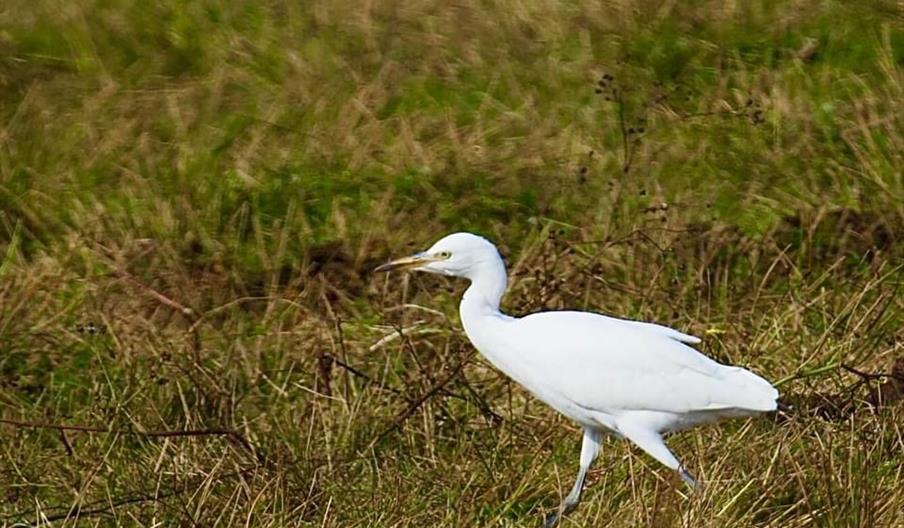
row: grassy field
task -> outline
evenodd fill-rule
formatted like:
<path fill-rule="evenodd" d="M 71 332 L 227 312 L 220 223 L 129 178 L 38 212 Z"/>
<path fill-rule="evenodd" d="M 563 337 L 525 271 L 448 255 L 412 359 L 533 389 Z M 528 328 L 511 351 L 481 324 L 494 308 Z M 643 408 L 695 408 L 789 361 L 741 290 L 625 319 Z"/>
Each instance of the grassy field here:
<path fill-rule="evenodd" d="M 904 4 L 893 1 L 483 1 L 217 0 L 9 0 L 0 7 L 0 525 L 413 527 L 534 526 L 567 493 L 577 468 L 579 430 L 496 372 L 471 349 L 458 323 L 457 302 L 465 284 L 430 276 L 372 275 L 372 267 L 459 230 L 473 230 L 498 242 L 510 268 L 511 289 L 502 306 L 513 315 L 566 306 L 664 323 L 705 338 L 700 350 L 721 361 L 744 365 L 775 382 L 794 411 L 784 416 L 735 421 L 674 435 L 669 445 L 706 487 L 693 495 L 670 472 L 625 442 L 607 441 L 590 475 L 583 505 L 562 526 L 814 527 L 904 527 L 904 139 Z"/>

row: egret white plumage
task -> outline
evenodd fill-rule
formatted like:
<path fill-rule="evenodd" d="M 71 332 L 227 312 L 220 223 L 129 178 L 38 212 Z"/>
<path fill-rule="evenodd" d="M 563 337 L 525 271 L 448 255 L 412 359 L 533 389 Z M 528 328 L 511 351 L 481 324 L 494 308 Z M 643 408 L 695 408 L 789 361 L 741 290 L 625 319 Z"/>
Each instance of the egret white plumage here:
<path fill-rule="evenodd" d="M 426 251 L 382 265 L 376 271 L 409 269 L 470 279 L 471 284 L 460 302 L 461 323 L 471 343 L 486 359 L 541 400 L 581 425 L 583 433 L 579 472 L 571 490 L 557 512 L 544 522 L 548 528 L 556 524 L 560 517 L 578 506 L 585 476 L 600 447 L 602 433 L 627 438 L 659 462 L 678 473 L 691 487 L 697 486 L 694 479 L 663 442 L 662 434 L 727 417 L 738 417 L 776 410 L 778 392 L 768 381 L 743 368 L 719 364 L 688 345 L 700 343 L 700 339 L 661 325 L 614 318 L 594 313 L 573 311 L 547 311 L 516 318 L 503 314 L 498 306 L 507 286 L 506 268 L 495 246 L 487 240 L 471 233 L 455 233 L 442 238 Z"/>

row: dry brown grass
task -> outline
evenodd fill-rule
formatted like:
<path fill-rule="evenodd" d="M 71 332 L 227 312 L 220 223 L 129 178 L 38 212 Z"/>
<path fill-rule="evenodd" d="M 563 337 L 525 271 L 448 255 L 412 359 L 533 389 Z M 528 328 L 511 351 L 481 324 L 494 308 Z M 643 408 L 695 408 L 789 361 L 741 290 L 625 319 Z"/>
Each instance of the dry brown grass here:
<path fill-rule="evenodd" d="M 578 454 L 577 430 L 484 363 L 462 335 L 455 307 L 463 285 L 431 276 L 371 276 L 373 266 L 454 230 L 477 230 L 500 243 L 512 276 L 504 307 L 514 314 L 569 307 L 661 322 L 704 337 L 703 352 L 722 361 L 745 365 L 775 381 L 795 411 L 786 417 L 731 422 L 676 435 L 669 442 L 706 487 L 692 496 L 669 473 L 623 442 L 607 442 L 591 474 L 584 502 L 563 526 L 904 526 L 901 379 L 884 375 L 902 361 L 904 212 L 901 12 L 896 3 L 770 2 L 503 2 L 412 3 L 158 2 L 80 0 L 63 4 L 41 1 L 0 8 L 0 417 L 0 525 L 371 526 L 530 526 L 556 505 L 572 481 Z M 88 427 L 94 431 L 24 427 L 23 423 Z M 615 77 L 603 87 L 594 84 L 604 72 Z"/>

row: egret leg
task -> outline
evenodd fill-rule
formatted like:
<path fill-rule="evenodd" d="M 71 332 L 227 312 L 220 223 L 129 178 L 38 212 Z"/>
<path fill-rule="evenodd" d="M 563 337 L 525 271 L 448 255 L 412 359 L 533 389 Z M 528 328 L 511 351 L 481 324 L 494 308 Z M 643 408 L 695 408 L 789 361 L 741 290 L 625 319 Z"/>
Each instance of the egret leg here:
<path fill-rule="evenodd" d="M 692 489 L 697 489 L 698 485 L 695 479 L 677 459 L 666 445 L 661 435 L 656 431 L 631 424 L 618 423 L 619 431 L 626 437 L 651 456 L 671 469 L 677 472 L 683 481 L 689 485 Z"/>
<path fill-rule="evenodd" d="M 575 482 L 571 490 L 564 500 L 557 511 L 546 518 L 542 524 L 543 528 L 551 528 L 555 526 L 561 518 L 575 509 L 579 503 L 585 478 L 588 471 L 600 448 L 601 436 L 600 431 L 585 427 L 583 434 L 579 471 Z"/>
<path fill-rule="evenodd" d="M 678 471 L 679 475 L 684 482 L 689 485 L 689 487 L 695 490 L 699 490 L 699 485 L 696 480 L 687 470 L 682 464 Z"/>

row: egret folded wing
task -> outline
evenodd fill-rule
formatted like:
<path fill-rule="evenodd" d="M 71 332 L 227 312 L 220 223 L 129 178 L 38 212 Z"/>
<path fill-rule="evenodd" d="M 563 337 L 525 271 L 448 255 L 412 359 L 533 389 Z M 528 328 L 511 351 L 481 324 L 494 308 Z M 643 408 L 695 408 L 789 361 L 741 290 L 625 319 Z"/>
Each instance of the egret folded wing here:
<path fill-rule="evenodd" d="M 534 382 L 550 388 L 581 407 L 609 413 L 637 410 L 679 413 L 726 410 L 774 410 L 777 392 L 769 383 L 743 368 L 723 366 L 671 336 L 668 327 L 626 321 L 584 312 L 542 312 L 513 321 L 513 330 L 505 334 L 517 336 L 516 343 L 509 339 L 508 346 L 516 348 L 523 364 L 522 376 L 536 375 Z"/>

